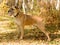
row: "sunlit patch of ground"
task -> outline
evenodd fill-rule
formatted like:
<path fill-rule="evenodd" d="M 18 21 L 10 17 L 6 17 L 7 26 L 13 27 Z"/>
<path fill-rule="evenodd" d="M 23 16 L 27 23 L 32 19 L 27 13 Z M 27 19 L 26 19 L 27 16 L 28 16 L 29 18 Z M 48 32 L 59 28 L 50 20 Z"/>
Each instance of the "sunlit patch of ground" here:
<path fill-rule="evenodd" d="M 55 41 L 47 42 L 39 40 L 19 40 L 21 41 L 15 40 L 17 41 L 10 41 L 4 42 L 0 42 L 0 45 L 60 45 L 60 41 Z"/>

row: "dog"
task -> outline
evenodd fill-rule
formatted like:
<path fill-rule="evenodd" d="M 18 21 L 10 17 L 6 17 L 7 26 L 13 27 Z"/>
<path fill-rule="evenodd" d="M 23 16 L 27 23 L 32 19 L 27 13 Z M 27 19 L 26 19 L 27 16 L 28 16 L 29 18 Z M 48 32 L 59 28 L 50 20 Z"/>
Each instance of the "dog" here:
<path fill-rule="evenodd" d="M 16 7 L 11 7 L 8 11 L 8 15 L 13 16 L 15 19 L 15 23 L 18 25 L 19 29 L 20 31 L 21 29 L 21 34 L 20 39 L 23 39 L 24 35 L 24 26 L 27 25 L 34 25 L 37 26 L 47 37 L 49 42 L 51 40 L 49 36 L 49 31 L 48 33 L 45 29 L 45 24 L 44 19 L 38 16 L 32 15 L 28 15 L 23 13 Z"/>

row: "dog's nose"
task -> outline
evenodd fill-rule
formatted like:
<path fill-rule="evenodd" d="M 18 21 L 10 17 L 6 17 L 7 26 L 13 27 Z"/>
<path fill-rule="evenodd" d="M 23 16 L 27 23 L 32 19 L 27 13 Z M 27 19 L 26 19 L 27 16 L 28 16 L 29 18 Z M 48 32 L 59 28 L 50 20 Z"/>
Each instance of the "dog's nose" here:
<path fill-rule="evenodd" d="M 7 11 L 10 12 L 10 10 Z"/>

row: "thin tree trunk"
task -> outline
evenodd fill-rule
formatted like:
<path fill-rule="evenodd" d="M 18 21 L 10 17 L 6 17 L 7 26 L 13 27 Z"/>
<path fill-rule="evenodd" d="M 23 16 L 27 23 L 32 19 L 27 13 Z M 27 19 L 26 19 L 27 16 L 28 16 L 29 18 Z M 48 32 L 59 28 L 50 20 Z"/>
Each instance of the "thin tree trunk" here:
<path fill-rule="evenodd" d="M 25 6 L 25 0 L 23 0 L 23 1 L 22 5 L 24 14 L 26 13 Z"/>
<path fill-rule="evenodd" d="M 59 2 L 60 4 L 59 0 L 57 0 L 57 2 L 56 9 L 59 10 Z"/>
<path fill-rule="evenodd" d="M 31 9 L 33 9 L 34 0 L 32 0 Z"/>
<path fill-rule="evenodd" d="M 30 9 L 33 9 L 34 1 L 35 0 L 30 0 L 32 1 L 28 0 L 28 4 Z"/>
<path fill-rule="evenodd" d="M 18 0 L 15 0 L 15 6 L 18 6 L 18 2 L 19 4 Z"/>

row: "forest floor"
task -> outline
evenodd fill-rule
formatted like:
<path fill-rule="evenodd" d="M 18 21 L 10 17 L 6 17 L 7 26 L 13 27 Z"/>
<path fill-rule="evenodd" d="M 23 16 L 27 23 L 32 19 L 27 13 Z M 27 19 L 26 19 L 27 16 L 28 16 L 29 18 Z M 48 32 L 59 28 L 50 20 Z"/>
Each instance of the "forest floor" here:
<path fill-rule="evenodd" d="M 17 41 L 18 40 L 14 41 L 10 41 L 4 42 L 0 42 L 0 45 L 60 45 L 60 41 L 53 41 L 49 42 L 38 40 L 23 40 Z"/>

